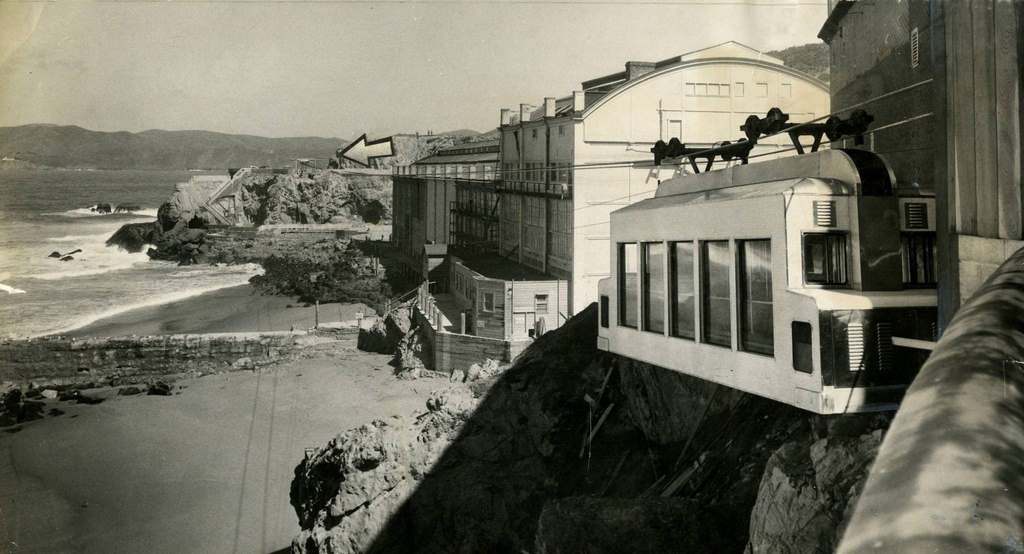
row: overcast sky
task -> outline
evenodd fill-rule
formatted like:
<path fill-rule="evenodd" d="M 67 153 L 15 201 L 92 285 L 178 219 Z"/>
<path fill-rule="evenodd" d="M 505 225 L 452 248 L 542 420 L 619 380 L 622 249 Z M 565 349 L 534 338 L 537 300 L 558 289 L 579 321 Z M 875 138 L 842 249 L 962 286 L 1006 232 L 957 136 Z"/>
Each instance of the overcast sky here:
<path fill-rule="evenodd" d="M 491 129 L 497 124 L 499 108 L 569 94 L 582 80 L 622 70 L 625 60 L 658 60 L 732 39 L 765 51 L 812 42 L 828 11 L 824 0 L 756 0 L 760 5 L 738 0 L 706 0 L 702 2 L 563 2 L 559 4 L 490 2 L 315 3 L 305 2 L 229 3 L 44 4 L 0 2 L 0 127 L 33 123 L 73 124 L 96 130 L 195 129 L 274 136 L 326 136 L 350 138 L 365 131 L 371 135 L 412 130 Z"/>

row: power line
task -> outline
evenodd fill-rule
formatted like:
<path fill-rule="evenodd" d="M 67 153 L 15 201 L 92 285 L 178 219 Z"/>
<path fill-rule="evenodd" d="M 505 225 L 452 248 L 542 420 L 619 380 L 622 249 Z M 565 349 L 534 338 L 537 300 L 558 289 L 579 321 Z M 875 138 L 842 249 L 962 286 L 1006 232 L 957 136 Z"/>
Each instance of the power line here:
<path fill-rule="evenodd" d="M 798 123 L 784 129 L 759 138 L 758 142 L 774 137 L 824 121 L 831 117 L 857 109 L 878 101 L 915 89 L 933 82 L 933 78 L 929 78 L 845 107 L 805 122 Z M 551 164 L 530 168 L 501 169 L 499 173 L 503 175 L 537 171 L 544 171 L 574 169 L 629 167 L 645 166 L 658 167 L 652 161 L 644 160 L 619 160 L 621 161 L 596 162 L 577 164 Z M 494 182 L 498 179 L 479 179 L 442 175 L 410 174 L 405 176 L 413 177 L 488 182 Z M 712 152 L 718 147 L 712 146 L 702 150 L 689 154 L 683 157 L 699 157 Z M 885 129 L 895 125 L 891 124 L 863 133 L 868 134 Z M 662 165 L 683 165 L 680 161 Z M 913 118 L 927 117 L 930 113 Z"/>

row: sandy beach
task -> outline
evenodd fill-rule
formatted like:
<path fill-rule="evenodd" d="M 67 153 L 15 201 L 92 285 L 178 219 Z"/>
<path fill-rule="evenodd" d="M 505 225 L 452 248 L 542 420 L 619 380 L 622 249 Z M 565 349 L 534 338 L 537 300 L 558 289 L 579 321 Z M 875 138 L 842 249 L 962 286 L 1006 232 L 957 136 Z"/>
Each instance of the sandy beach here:
<path fill-rule="evenodd" d="M 291 297 L 260 295 L 250 284 L 221 289 L 170 303 L 127 311 L 62 334 L 67 336 L 78 337 L 258 331 L 282 331 L 311 328 L 315 321 L 315 309 Z M 373 313 L 361 304 L 349 304 L 329 303 L 320 305 L 320 322 L 355 320 L 358 312 Z"/>
<path fill-rule="evenodd" d="M 50 401 L 46 409 L 56 406 L 67 413 L 26 424 L 16 433 L 0 432 L 0 536 L 3 552 L 273 552 L 287 547 L 299 526 L 287 499 L 293 470 L 308 448 L 321 445 L 343 430 L 382 418 L 422 410 L 428 392 L 440 384 L 428 381 L 398 381 L 393 375 L 386 356 L 356 351 L 352 340 L 326 347 L 316 346 L 310 354 L 257 372 L 236 372 L 179 381 L 180 394 L 173 396 L 115 396 L 108 389 L 106 402 L 94 406 Z"/>

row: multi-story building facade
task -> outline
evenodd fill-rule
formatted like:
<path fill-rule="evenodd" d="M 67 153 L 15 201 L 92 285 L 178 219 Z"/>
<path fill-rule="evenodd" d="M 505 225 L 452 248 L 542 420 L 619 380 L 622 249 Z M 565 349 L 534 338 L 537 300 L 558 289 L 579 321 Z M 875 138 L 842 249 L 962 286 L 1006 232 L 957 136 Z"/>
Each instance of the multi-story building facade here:
<path fill-rule="evenodd" d="M 609 274 L 608 214 L 621 207 L 652 196 L 660 180 L 690 171 L 682 164 L 654 166 L 650 149 L 656 141 L 678 138 L 689 147 L 709 147 L 718 142 L 742 137 L 740 127 L 750 114 L 764 114 L 774 106 L 790 115 L 790 122 L 805 122 L 829 114 L 829 92 L 826 84 L 784 65 L 782 61 L 733 41 L 657 62 L 627 62 L 624 71 L 582 82 L 582 89 L 562 98 L 548 97 L 538 106 L 520 104 L 517 114 L 508 109 L 501 110 L 501 181 L 499 185 L 499 254 L 544 274 L 569 281 L 569 315 L 597 300 L 597 282 Z M 751 155 L 770 155 L 791 146 L 788 136 L 781 135 L 759 142 Z"/>
<path fill-rule="evenodd" d="M 393 202 L 393 240 L 407 273 L 428 282 L 454 332 L 508 341 L 518 341 L 562 325 L 568 312 L 568 281 L 551 276 L 498 254 L 499 231 L 498 178 L 499 140 L 461 144 L 443 149 L 406 167 L 396 168 Z"/>
<path fill-rule="evenodd" d="M 408 166 L 395 167 L 393 198 L 393 225 L 392 236 L 404 268 L 407 272 L 420 278 L 436 281 L 448 279 L 445 274 L 431 276 L 431 272 L 439 267 L 447 254 L 448 246 L 456 240 L 466 243 L 477 243 L 474 233 L 486 237 L 489 231 L 480 225 L 485 219 L 486 210 L 483 205 L 488 201 L 486 194 L 488 187 L 494 188 L 499 152 L 498 142 L 494 140 L 460 144 L 440 149 L 435 153 Z"/>

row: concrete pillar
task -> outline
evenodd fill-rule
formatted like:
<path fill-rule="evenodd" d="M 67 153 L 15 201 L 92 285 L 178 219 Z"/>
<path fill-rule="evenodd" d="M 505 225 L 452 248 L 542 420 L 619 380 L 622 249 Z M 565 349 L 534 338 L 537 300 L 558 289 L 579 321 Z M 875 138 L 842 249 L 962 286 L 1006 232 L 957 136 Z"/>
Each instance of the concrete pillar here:
<path fill-rule="evenodd" d="M 544 118 L 551 118 L 555 117 L 556 107 L 556 99 L 553 97 L 544 97 Z"/>
<path fill-rule="evenodd" d="M 511 124 L 512 114 L 511 109 L 505 108 L 500 109 L 500 125 L 503 126 Z"/>
<path fill-rule="evenodd" d="M 460 312 L 460 334 L 466 334 L 467 326 L 467 320 L 465 312 Z"/>
<path fill-rule="evenodd" d="M 529 121 L 530 114 L 530 110 L 531 106 L 529 104 L 521 103 L 519 107 L 520 123 L 524 123 Z"/>

